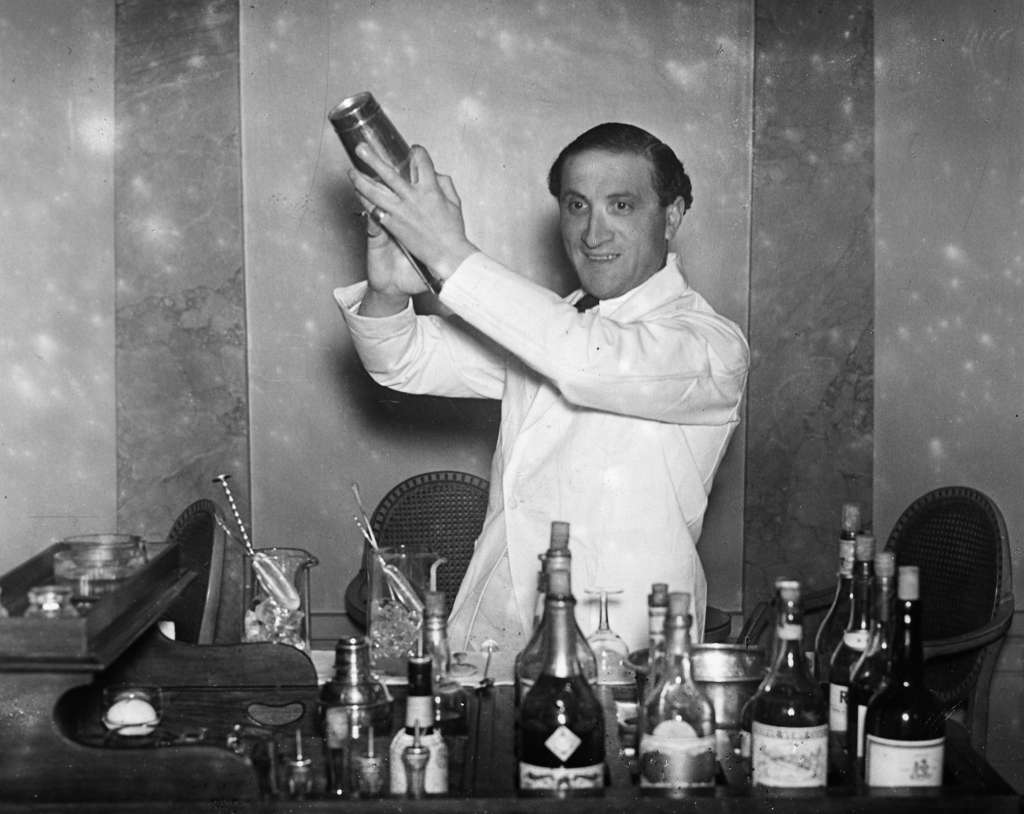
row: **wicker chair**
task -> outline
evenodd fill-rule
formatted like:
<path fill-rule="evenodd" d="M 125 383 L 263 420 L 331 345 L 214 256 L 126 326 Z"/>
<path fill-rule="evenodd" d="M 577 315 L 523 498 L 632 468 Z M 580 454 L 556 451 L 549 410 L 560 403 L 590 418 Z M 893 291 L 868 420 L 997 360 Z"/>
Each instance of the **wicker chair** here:
<path fill-rule="evenodd" d="M 984 494 L 970 487 L 954 486 L 935 489 L 915 500 L 901 515 L 888 538 L 887 548 L 895 552 L 898 565 L 917 565 L 920 569 L 926 683 L 950 714 L 963 712 L 964 724 L 977 751 L 984 753 L 986 747 L 989 690 L 995 664 L 1014 613 L 1008 533 L 1002 514 L 994 502 Z"/>
<path fill-rule="evenodd" d="M 437 588 L 445 592 L 450 610 L 473 553 L 476 540 L 481 531 L 487 506 L 489 485 L 487 480 L 464 472 L 444 470 L 418 474 L 399 483 L 382 498 L 371 516 L 371 527 L 381 547 L 402 545 L 432 551 L 447 561 L 437 570 Z M 345 597 L 347 614 L 356 625 L 366 628 L 367 573 L 364 566 L 349 585 Z"/>

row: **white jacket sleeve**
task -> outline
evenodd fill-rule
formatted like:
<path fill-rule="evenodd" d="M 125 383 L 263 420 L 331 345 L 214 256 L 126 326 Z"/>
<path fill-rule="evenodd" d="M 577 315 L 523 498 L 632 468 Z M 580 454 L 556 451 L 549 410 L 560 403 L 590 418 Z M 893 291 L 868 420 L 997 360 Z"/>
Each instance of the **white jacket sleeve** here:
<path fill-rule="evenodd" d="M 356 312 L 366 292 L 366 282 L 335 289 L 334 296 L 349 329 L 357 352 L 367 372 L 380 384 L 403 392 L 453 397 L 474 397 L 500 399 L 504 388 L 505 364 L 504 352 L 468 325 L 434 316 L 416 316 L 410 303 L 404 311 L 390 317 L 363 317 Z"/>
<path fill-rule="evenodd" d="M 663 277 L 673 287 L 671 296 L 629 299 L 611 316 L 580 314 L 558 295 L 513 272 L 479 252 L 467 259 L 445 283 L 440 297 L 446 306 L 550 381 L 570 403 L 586 408 L 678 424 L 721 425 L 735 422 L 746 380 L 749 353 L 746 341 L 736 325 L 715 312 L 683 279 L 681 273 Z"/>

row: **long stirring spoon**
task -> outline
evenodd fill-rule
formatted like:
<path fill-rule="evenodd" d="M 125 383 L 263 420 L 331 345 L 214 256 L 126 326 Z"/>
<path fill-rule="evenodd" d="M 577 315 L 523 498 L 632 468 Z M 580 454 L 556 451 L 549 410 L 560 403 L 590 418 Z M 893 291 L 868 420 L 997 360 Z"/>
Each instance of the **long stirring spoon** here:
<path fill-rule="evenodd" d="M 265 553 L 256 551 L 252 544 L 228 483 L 230 475 L 220 474 L 214 478 L 214 483 L 220 483 L 224 491 L 242 538 L 242 543 L 251 559 L 254 571 L 260 583 L 270 596 L 283 608 L 294 611 L 300 608 L 301 602 L 297 589 L 284 574 L 277 563 Z"/>

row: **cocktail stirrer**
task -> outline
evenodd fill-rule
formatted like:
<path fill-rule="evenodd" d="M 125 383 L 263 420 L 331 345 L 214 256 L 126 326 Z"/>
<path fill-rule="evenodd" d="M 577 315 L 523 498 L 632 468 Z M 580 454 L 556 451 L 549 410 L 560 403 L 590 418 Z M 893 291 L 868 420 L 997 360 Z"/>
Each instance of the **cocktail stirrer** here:
<path fill-rule="evenodd" d="M 220 474 L 214 478 L 214 483 L 220 483 L 230 506 L 241 536 L 243 544 L 252 561 L 253 569 L 260 583 L 270 596 L 274 598 L 278 605 L 288 610 L 297 610 L 301 605 L 301 600 L 296 588 L 282 572 L 279 566 L 267 555 L 254 549 L 227 481 L 231 476 L 227 474 Z"/>

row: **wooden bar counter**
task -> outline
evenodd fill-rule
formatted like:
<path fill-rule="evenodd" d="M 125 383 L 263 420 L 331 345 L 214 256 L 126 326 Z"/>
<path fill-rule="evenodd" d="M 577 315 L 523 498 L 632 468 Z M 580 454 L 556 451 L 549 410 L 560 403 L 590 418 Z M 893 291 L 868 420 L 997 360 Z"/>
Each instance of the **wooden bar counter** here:
<path fill-rule="evenodd" d="M 154 626 L 197 579 L 193 568 L 172 548 L 154 559 L 124 589 L 99 603 L 85 619 L 51 623 L 13 616 L 0 624 L 0 811 L 52 812 L 320 812 L 545 812 L 549 811 L 714 812 L 1021 812 L 1021 797 L 970 747 L 963 729 L 952 722 L 948 728 L 943 786 L 936 790 L 884 792 L 842 786 L 800 795 L 768 795 L 723 783 L 711 791 L 675 799 L 644 796 L 621 755 L 614 703 L 607 687 L 601 690 L 606 722 L 608 784 L 603 797 L 581 799 L 517 798 L 515 791 L 513 691 L 506 678 L 483 689 L 470 684 L 466 758 L 457 793 L 441 799 L 326 799 L 324 757 L 317 720 L 318 672 L 323 679 L 330 654 L 320 654 L 320 671 L 303 652 L 283 644 L 200 644 L 168 639 Z M 139 738 L 112 734 L 102 724 L 102 688 L 121 683 L 161 687 L 164 714 L 156 730 Z M 311 762 L 315 788 L 306 800 L 289 799 L 280 771 L 270 772 L 294 746 L 298 735 Z M 0 578 L 4 601 L 49 578 L 47 551 Z M 404 686 L 393 686 L 392 733 L 404 719 Z"/>

